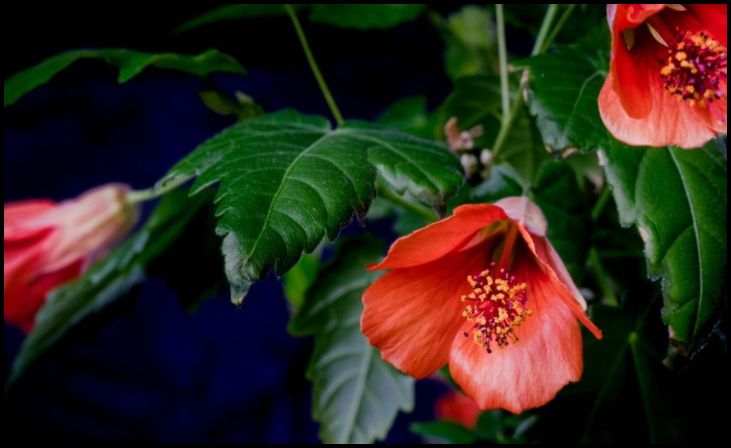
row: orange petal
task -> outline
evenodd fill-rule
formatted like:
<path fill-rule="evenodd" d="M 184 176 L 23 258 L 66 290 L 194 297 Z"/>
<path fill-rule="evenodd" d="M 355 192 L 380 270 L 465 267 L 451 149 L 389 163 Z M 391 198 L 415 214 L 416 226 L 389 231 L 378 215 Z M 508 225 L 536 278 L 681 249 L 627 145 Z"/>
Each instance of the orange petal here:
<path fill-rule="evenodd" d="M 434 261 L 459 248 L 471 240 L 479 230 L 496 221 L 507 218 L 502 209 L 491 204 L 468 204 L 456 207 L 452 216 L 429 225 L 397 240 L 391 247 L 385 259 L 380 263 L 368 267 L 372 270 L 389 269 L 413 267 Z"/>
<path fill-rule="evenodd" d="M 489 249 L 485 243 L 460 252 L 453 252 L 433 262 L 415 267 L 394 270 L 381 277 L 366 290 L 363 296 L 364 309 L 360 328 L 371 344 L 381 350 L 383 358 L 404 372 L 416 378 L 422 378 L 428 376 L 447 362 L 452 341 L 465 320 L 461 314 L 465 306 L 460 300 L 460 296 L 471 291 L 466 276 L 479 272 L 489 264 L 488 257 Z"/>
<path fill-rule="evenodd" d="M 715 39 L 721 42 L 724 47 L 727 47 L 727 4 L 684 4 L 688 11 L 703 28 Z M 679 17 L 680 21 L 683 18 Z"/>
<path fill-rule="evenodd" d="M 532 261 L 526 258 L 515 265 L 514 276 L 528 283 L 528 307 L 533 313 L 514 331 L 520 340 L 503 348 L 495 347 L 490 355 L 460 332 L 454 340 L 450 353 L 450 372 L 455 380 L 469 396 L 475 399 L 482 410 L 501 408 L 517 414 L 525 410 L 543 405 L 552 399 L 563 386 L 580 378 L 582 371 L 582 343 L 580 329 L 571 311 L 560 298 L 562 292 L 558 290 L 555 283 Z M 470 326 L 465 324 L 464 329 L 468 330 Z"/>
<path fill-rule="evenodd" d="M 682 102 L 677 100 L 663 90 L 659 83 L 649 83 L 649 89 L 654 101 L 651 112 L 645 117 L 640 119 L 632 118 L 624 108 L 615 89 L 613 77 L 610 72 L 599 95 L 599 108 L 602 119 L 609 132 L 617 139 L 629 145 L 642 146 L 662 146 L 673 145 L 685 148 L 697 148 L 716 136 L 716 129 L 721 128 L 725 130 L 725 96 L 722 101 L 723 113 L 723 124 L 717 123 L 717 120 L 711 117 L 707 109 L 693 108 Z"/>

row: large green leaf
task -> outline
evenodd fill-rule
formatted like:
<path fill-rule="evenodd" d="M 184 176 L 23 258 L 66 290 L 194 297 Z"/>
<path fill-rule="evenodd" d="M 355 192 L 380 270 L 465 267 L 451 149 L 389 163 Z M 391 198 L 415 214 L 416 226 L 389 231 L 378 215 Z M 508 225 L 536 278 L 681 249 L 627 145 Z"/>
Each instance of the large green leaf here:
<path fill-rule="evenodd" d="M 554 150 L 561 150 L 571 147 L 582 149 L 594 149 L 606 141 L 606 131 L 599 115 L 597 98 L 607 72 L 609 37 L 603 26 L 580 42 L 570 47 L 559 47 L 552 53 L 539 55 L 517 63 L 516 67 L 528 69 L 528 79 L 526 95 L 531 114 L 536 117 L 537 126 L 545 143 Z"/>
<path fill-rule="evenodd" d="M 217 196 L 218 233 L 224 236 L 223 249 L 233 302 L 240 303 L 252 283 L 272 268 L 281 276 L 298 261 L 303 251 L 310 252 L 326 237 L 332 240 L 353 215 L 364 216 L 374 195 L 376 175 L 381 175 L 396 191 L 406 191 L 421 199 L 440 205 L 463 183 L 459 164 L 446 148 L 438 144 L 409 135 L 352 122 L 332 130 L 325 118 L 302 115 L 293 111 L 284 111 L 247 121 L 229 128 L 201 145 L 191 154 L 172 168 L 163 182 L 174 179 L 198 177 L 191 191 L 198 192 L 215 183 L 220 183 Z"/>
<path fill-rule="evenodd" d="M 313 4 L 311 8 L 310 21 L 325 23 L 343 28 L 371 29 L 376 28 L 389 28 L 405 22 L 411 21 L 418 17 L 425 8 L 424 4 Z"/>
<path fill-rule="evenodd" d="M 662 277 L 664 301 L 663 318 L 669 326 L 671 338 L 686 345 L 696 345 L 722 310 L 725 294 L 723 290 L 727 259 L 726 209 L 727 191 L 727 166 L 722 153 L 713 142 L 698 150 L 690 151 L 674 148 L 635 148 L 616 143 L 605 147 L 607 159 L 606 172 L 624 225 L 636 224 L 644 241 L 649 273 L 653 278 Z"/>
<path fill-rule="evenodd" d="M 290 323 L 290 331 L 297 335 L 311 335 L 315 337 L 315 347 L 306 374 L 313 383 L 313 417 L 321 424 L 320 437 L 326 443 L 369 443 L 385 437 L 399 410 L 410 411 L 413 407 L 413 379 L 399 372 L 380 357 L 379 351 L 370 345 L 360 331 L 360 318 L 362 311 L 361 297 L 365 289 L 380 273 L 365 270 L 366 264 L 377 262 L 383 251 L 383 243 L 368 236 L 341 241 L 331 262 L 319 272 L 313 287 L 309 290 L 303 306 Z"/>
<path fill-rule="evenodd" d="M 48 82 L 58 73 L 74 62 L 81 59 L 100 59 L 119 68 L 118 82 L 123 83 L 134 77 L 149 66 L 178 70 L 193 74 L 200 77 L 204 77 L 213 72 L 244 73 L 244 69 L 235 59 L 216 50 L 212 49 L 197 55 L 184 55 L 172 53 L 153 54 L 123 49 L 95 49 L 93 50 L 75 50 L 62 53 L 52 57 L 35 66 L 20 72 L 7 79 L 4 84 L 4 107 L 13 104 L 20 98 L 34 89 Z"/>
<path fill-rule="evenodd" d="M 85 275 L 71 283 L 53 291 L 45 304 L 38 312 L 34 329 L 26 338 L 13 364 L 8 384 L 17 380 L 27 367 L 54 344 L 73 326 L 91 314 L 99 311 L 124 294 L 143 280 L 148 264 L 162 255 L 173 243 L 204 204 L 210 200 L 210 195 L 204 195 L 194 198 L 188 198 L 186 192 L 179 190 L 168 194 L 156 208 L 145 225 L 124 243 L 103 260 L 92 267 Z"/>

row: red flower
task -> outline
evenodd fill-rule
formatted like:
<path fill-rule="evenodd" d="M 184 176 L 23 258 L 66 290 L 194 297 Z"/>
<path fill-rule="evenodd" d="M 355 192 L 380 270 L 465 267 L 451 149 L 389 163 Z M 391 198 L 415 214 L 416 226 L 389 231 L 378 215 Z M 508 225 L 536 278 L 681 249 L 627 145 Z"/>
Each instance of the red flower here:
<path fill-rule="evenodd" d="M 435 414 L 438 419 L 450 421 L 458 423 L 468 428 L 475 428 L 481 411 L 476 402 L 471 398 L 457 391 L 450 391 L 440 396 L 435 405 Z"/>
<path fill-rule="evenodd" d="M 577 318 L 599 339 L 602 333 L 584 313 L 586 305 L 560 259 L 546 238 L 546 221 L 538 207 L 524 197 L 504 198 L 496 204 L 464 205 L 455 209 L 454 215 L 399 239 L 392 246 L 383 262 L 369 267 L 374 270 L 391 269 L 364 292 L 361 328 L 371 344 L 379 348 L 384 358 L 402 371 L 418 379 L 426 377 L 448 362 L 453 378 L 482 409 L 503 408 L 515 413 L 545 404 L 568 382 L 578 380 L 582 372 L 582 343 Z"/>
<path fill-rule="evenodd" d="M 18 326 L 27 332 L 33 328 L 36 313 L 44 302 L 48 292 L 58 286 L 76 278 L 95 260 L 101 256 L 117 241 L 133 227 L 137 219 L 137 209 L 126 200 L 127 187 L 117 184 L 110 184 L 88 191 L 78 198 L 57 204 L 50 200 L 31 200 L 9 203 L 4 205 L 4 315 L 6 320 Z"/>
<path fill-rule="evenodd" d="M 674 145 L 686 148 L 697 148 L 720 133 L 726 133 L 727 57 L 727 5 L 659 4 L 620 4 L 607 6 L 608 21 L 612 32 L 612 42 L 610 71 L 599 96 L 599 110 L 605 125 L 617 139 L 631 145 L 665 146 Z"/>

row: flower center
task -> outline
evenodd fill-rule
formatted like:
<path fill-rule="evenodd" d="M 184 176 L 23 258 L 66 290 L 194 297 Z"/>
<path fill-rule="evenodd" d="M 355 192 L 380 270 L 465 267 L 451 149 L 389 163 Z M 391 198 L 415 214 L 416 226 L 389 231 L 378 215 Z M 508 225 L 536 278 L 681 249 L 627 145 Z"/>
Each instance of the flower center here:
<path fill-rule="evenodd" d="M 472 292 L 461 296 L 461 301 L 468 303 L 462 314 L 467 320 L 474 323 L 471 330 L 473 341 L 488 353 L 492 353 L 492 343 L 501 348 L 505 347 L 510 343 L 519 341 L 513 330 L 532 312 L 526 308 L 526 298 L 527 283 L 516 283 L 515 277 L 511 276 L 503 269 L 496 270 L 494 261 L 489 268 L 476 275 L 467 276 L 467 280 L 472 288 Z M 470 332 L 464 332 L 464 337 L 470 337 Z"/>
<path fill-rule="evenodd" d="M 705 32 L 693 33 L 688 31 L 678 39 L 674 47 L 669 47 L 666 63 L 660 70 L 660 75 L 664 82 L 665 90 L 683 100 L 687 101 L 690 106 L 706 107 L 724 94 L 727 63 L 727 49 L 717 41 L 711 38 Z"/>

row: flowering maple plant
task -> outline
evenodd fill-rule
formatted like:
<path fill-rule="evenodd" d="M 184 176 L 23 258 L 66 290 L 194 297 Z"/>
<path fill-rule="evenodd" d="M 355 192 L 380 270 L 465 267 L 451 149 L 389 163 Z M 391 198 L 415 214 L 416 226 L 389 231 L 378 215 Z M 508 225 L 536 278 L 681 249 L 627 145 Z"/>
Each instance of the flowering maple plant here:
<path fill-rule="evenodd" d="M 727 298 L 727 4 L 460 4 L 226 4 L 198 16 L 201 7 L 133 11 L 82 20 L 79 8 L 55 7 L 52 20 L 12 12 L 4 23 L 16 40 L 6 62 L 12 71 L 63 43 L 83 40 L 84 47 L 54 55 L 5 79 L 4 317 L 6 324 L 6 390 L 9 437 L 106 441 L 260 441 L 313 443 L 315 422 L 319 439 L 326 443 L 417 442 L 705 442 L 724 435 L 728 414 L 718 410 L 717 399 L 729 393 Z M 148 48 L 174 47 L 182 51 L 153 53 L 124 48 L 93 48 L 127 40 Z M 29 197 L 68 197 L 100 179 L 123 179 L 60 202 Z M 312 344 L 291 344 L 284 330 L 292 337 L 312 337 Z M 175 30 L 158 28 L 190 14 Z M 110 81 L 105 65 L 118 69 L 117 83 Z M 129 399 L 142 403 L 129 421 Z M 27 36 L 41 36 L 41 45 L 28 47 Z M 298 42 L 303 54 L 284 54 Z M 170 155 L 188 149 L 172 167 Z M 211 48 L 223 41 L 230 54 Z M 108 306 L 120 300 L 135 306 Z"/>

